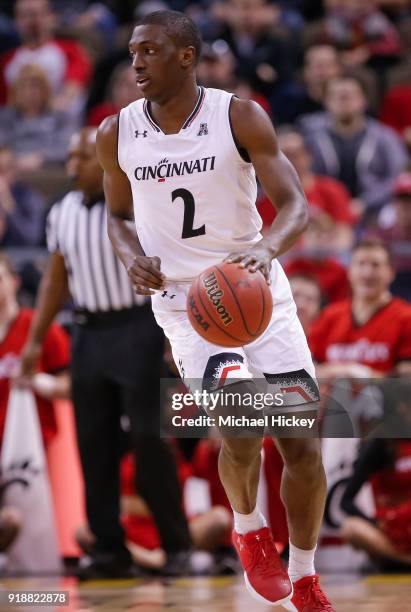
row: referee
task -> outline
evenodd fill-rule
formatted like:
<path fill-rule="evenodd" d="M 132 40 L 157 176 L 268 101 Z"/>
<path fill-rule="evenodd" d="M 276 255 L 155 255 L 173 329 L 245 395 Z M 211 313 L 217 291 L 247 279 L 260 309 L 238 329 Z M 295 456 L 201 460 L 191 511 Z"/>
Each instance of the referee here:
<path fill-rule="evenodd" d="M 75 307 L 75 322 L 72 341 L 72 396 L 75 409 L 78 441 L 85 484 L 87 519 L 95 540 L 90 563 L 79 576 L 84 579 L 128 577 L 133 575 L 131 556 L 124 542 L 124 534 L 119 519 L 119 463 L 124 445 L 120 419 L 123 414 L 129 418 L 132 441 L 138 467 L 136 486 L 152 512 L 168 559 L 164 573 L 182 573 L 187 570 L 191 542 L 184 515 L 175 462 L 169 444 L 160 438 L 160 396 L 159 385 L 163 355 L 163 333 L 156 324 L 146 297 L 134 294 L 126 272 L 114 253 L 108 238 L 101 169 L 97 161 L 94 129 L 86 128 L 73 136 L 70 144 L 67 170 L 76 188 L 51 208 L 48 219 L 47 237 L 50 259 L 40 287 L 36 311 L 22 359 L 22 375 L 33 375 L 41 350 L 41 344 L 52 321 L 71 294 Z"/>

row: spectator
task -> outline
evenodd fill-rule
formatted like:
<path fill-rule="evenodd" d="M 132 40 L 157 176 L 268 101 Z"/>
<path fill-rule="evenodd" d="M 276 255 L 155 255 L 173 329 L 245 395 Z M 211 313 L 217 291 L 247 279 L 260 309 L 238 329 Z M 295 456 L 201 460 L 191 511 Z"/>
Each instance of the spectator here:
<path fill-rule="evenodd" d="M 331 303 L 347 298 L 350 292 L 346 269 L 339 261 L 319 251 L 309 254 L 304 252 L 295 254 L 291 259 L 286 262 L 284 268 L 288 277 L 295 275 L 300 275 L 312 277 L 317 281 L 326 302 Z"/>
<path fill-rule="evenodd" d="M 309 203 L 310 217 L 308 228 L 299 244 L 300 249 L 294 249 L 293 255 L 285 264 L 286 273 L 290 276 L 294 274 L 313 277 L 318 283 L 326 300 L 331 302 L 347 297 L 349 291 L 345 267 L 335 258 L 342 255 L 352 245 L 353 237 L 352 225 L 356 217 L 351 209 L 350 196 L 342 184 L 332 178 L 314 175 L 310 170 L 311 158 L 300 133 L 283 127 L 279 132 L 278 140 L 281 150 L 292 162 L 298 173 Z M 265 225 L 270 225 L 276 212 L 266 198 L 261 198 L 258 202 L 258 208 Z"/>
<path fill-rule="evenodd" d="M 227 0 L 229 1 L 214 5 L 214 15 L 220 23 L 221 28 L 219 33 L 220 37 L 226 40 L 233 52 L 238 62 L 239 75 L 249 82 L 254 89 L 268 96 L 274 95 L 276 89 L 290 78 L 290 49 L 286 49 L 286 44 L 283 38 L 273 31 L 273 27 L 280 22 L 281 14 L 281 8 L 264 0 Z"/>
<path fill-rule="evenodd" d="M 91 68 L 89 60 L 83 48 L 77 42 L 53 37 L 56 19 L 48 0 L 17 0 L 15 4 L 15 22 L 22 42 L 18 47 L 0 56 L 0 104 L 6 101 L 9 88 L 16 79 L 22 67 L 28 64 L 35 64 L 43 68 L 48 77 L 53 95 L 53 109 L 69 111 L 77 115 L 81 110 L 84 100 L 85 89 L 90 76 Z"/>
<path fill-rule="evenodd" d="M 246 99 L 251 99 L 259 103 L 267 113 L 271 112 L 270 105 L 266 97 L 261 94 L 254 91 L 249 82 L 236 76 L 236 61 L 226 41 L 222 40 L 218 40 L 210 45 L 204 45 L 198 66 L 197 73 L 199 81 L 203 86 L 224 89 L 234 92 L 238 97 Z"/>
<path fill-rule="evenodd" d="M 42 242 L 44 230 L 44 218 L 45 204 L 43 198 L 22 182 L 17 179 L 17 166 L 15 157 L 9 149 L 2 147 L 0 151 L 0 243 L 1 247 L 36 246 Z"/>
<path fill-rule="evenodd" d="M 411 301 L 411 172 L 401 173 L 394 185 L 394 198 L 392 203 L 383 208 L 380 217 L 380 227 L 374 233 L 375 235 L 389 245 L 397 274 L 391 287 L 394 294 Z M 373 232 L 369 232 L 370 236 Z"/>
<path fill-rule="evenodd" d="M 307 143 L 313 155 L 313 168 L 314 172 L 331 176 L 339 180 L 347 187 L 353 198 L 357 198 L 357 208 L 368 212 L 377 210 L 390 201 L 393 180 L 404 168 L 407 162 L 406 152 L 397 135 L 391 130 L 377 121 L 366 117 L 366 96 L 359 81 L 351 77 L 339 77 L 331 81 L 327 87 L 326 100 L 327 112 L 323 115 L 322 124 L 316 123 L 315 128 L 307 131 Z"/>
<path fill-rule="evenodd" d="M 9 106 L 0 109 L 0 144 L 10 146 L 17 157 L 17 163 L 19 170 L 28 171 L 36 170 L 46 164 L 64 163 L 70 137 L 75 127 L 73 120 L 68 113 L 51 109 L 51 93 L 46 74 L 42 69 L 34 65 L 26 65 L 20 71 L 10 90 Z"/>
<path fill-rule="evenodd" d="M 235 81 L 236 60 L 226 41 L 220 39 L 210 44 L 203 45 L 201 57 L 198 66 L 197 71 L 199 82 L 206 87 L 224 88 L 231 89 Z"/>
<path fill-rule="evenodd" d="M 310 207 L 312 222 L 322 217 L 327 227 L 323 244 L 316 244 L 308 233 L 303 237 L 303 244 L 312 243 L 308 246 L 323 246 L 328 245 L 330 249 L 337 252 L 352 247 L 353 233 L 352 227 L 356 219 L 356 215 L 351 209 L 351 198 L 343 184 L 331 177 L 315 175 L 311 170 L 312 159 L 310 153 L 305 144 L 303 138 L 297 131 L 287 130 L 279 133 L 278 141 L 280 148 L 296 169 Z"/>
<path fill-rule="evenodd" d="M 59 20 L 63 27 L 69 29 L 69 32 L 77 32 L 88 40 L 93 40 L 97 38 L 104 46 L 104 50 L 110 49 L 113 45 L 115 41 L 117 21 L 110 8 L 107 4 L 114 4 L 111 2 L 100 2 L 93 0 L 73 0 L 67 1 L 54 0 L 53 7 L 59 15 Z"/>
<path fill-rule="evenodd" d="M 291 288 L 293 296 L 297 309 L 297 314 L 307 336 L 313 324 L 319 316 L 321 309 L 321 300 L 322 298 L 320 286 L 314 277 L 295 274 L 289 278 Z"/>
<path fill-rule="evenodd" d="M 364 550 L 384 568 L 388 569 L 400 565 L 411 567 L 411 443 L 409 439 L 374 439 L 366 441 L 361 449 L 352 474 L 347 483 L 341 502 L 341 508 L 349 516 L 342 522 L 341 537 L 357 549 Z M 356 497 L 366 482 L 371 482 L 376 511 L 374 517 L 367 516 L 355 503 Z M 406 408 L 409 414 L 409 394 Z"/>
<path fill-rule="evenodd" d="M 401 299 L 392 297 L 389 288 L 395 274 L 387 247 L 382 243 L 375 241 L 362 241 L 354 248 L 349 269 L 349 276 L 352 292 L 352 298 L 328 306 L 313 326 L 309 337 L 310 347 L 314 358 L 317 363 L 317 375 L 324 378 L 347 377 L 349 378 L 383 376 L 393 373 L 411 373 L 409 362 L 411 355 L 411 306 Z"/>
<path fill-rule="evenodd" d="M 19 308 L 16 296 L 19 283 L 6 256 L 0 253 L 0 446 L 3 436 L 10 386 L 12 378 L 18 375 L 22 350 L 27 338 L 31 322 L 34 314 L 32 310 Z M 67 372 L 69 361 L 69 348 L 68 339 L 64 331 L 57 325 L 53 323 L 38 350 L 38 367 L 32 381 L 23 381 L 32 387 L 35 392 L 43 438 L 46 445 L 50 442 L 57 432 L 57 427 L 52 400 L 61 397 L 65 397 L 69 392 L 69 378 Z"/>
<path fill-rule="evenodd" d="M 367 62 L 375 68 L 385 67 L 398 59 L 401 51 L 401 47 L 399 35 L 393 24 L 389 20 L 379 9 L 375 0 L 333 0 L 328 10 L 325 22 L 325 28 L 327 40 L 338 48 L 344 51 L 342 56 L 344 64 L 348 66 L 356 66 Z"/>
<path fill-rule="evenodd" d="M 304 55 L 303 78 L 303 84 L 287 98 L 285 100 L 284 111 L 278 119 L 282 122 L 292 122 L 299 117 L 303 115 L 319 112 L 324 110 L 324 99 L 327 82 L 331 79 L 341 75 L 341 63 L 336 49 L 329 45 L 314 45 L 306 50 Z"/>
<path fill-rule="evenodd" d="M 127 106 L 139 97 L 139 91 L 136 87 L 135 73 L 129 61 L 125 61 L 117 65 L 112 74 L 107 89 L 106 100 L 92 108 L 88 114 L 87 125 L 96 127 L 107 117 L 113 114 L 117 114 L 121 109 Z"/>

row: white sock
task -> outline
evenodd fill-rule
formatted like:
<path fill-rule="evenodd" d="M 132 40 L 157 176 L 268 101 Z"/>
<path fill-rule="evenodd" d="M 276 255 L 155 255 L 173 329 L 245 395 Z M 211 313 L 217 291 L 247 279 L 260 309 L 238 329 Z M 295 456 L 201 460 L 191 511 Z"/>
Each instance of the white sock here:
<path fill-rule="evenodd" d="M 311 550 L 303 550 L 296 547 L 290 542 L 289 545 L 289 562 L 288 573 L 292 582 L 295 582 L 303 577 L 313 575 L 315 574 L 314 559 L 316 547 Z"/>
<path fill-rule="evenodd" d="M 265 518 L 256 505 L 254 510 L 249 514 L 242 514 L 237 512 L 233 509 L 234 521 L 234 530 L 238 533 L 243 535 L 249 532 L 258 530 L 262 528 L 267 526 Z"/>

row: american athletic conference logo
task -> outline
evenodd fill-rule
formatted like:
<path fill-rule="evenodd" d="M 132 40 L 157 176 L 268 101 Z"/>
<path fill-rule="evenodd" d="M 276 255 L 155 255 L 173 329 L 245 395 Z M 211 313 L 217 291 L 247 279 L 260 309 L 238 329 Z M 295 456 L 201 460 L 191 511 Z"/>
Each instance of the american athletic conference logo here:
<path fill-rule="evenodd" d="M 169 178 L 176 176 L 182 176 L 205 172 L 213 171 L 215 168 L 215 156 L 211 156 L 193 160 L 177 162 L 171 162 L 166 158 L 161 159 L 155 166 L 138 166 L 133 173 L 137 181 L 157 180 L 157 182 L 164 182 Z"/>
<path fill-rule="evenodd" d="M 199 132 L 198 130 L 197 136 L 209 135 L 208 134 L 208 127 L 207 123 L 200 123 Z"/>

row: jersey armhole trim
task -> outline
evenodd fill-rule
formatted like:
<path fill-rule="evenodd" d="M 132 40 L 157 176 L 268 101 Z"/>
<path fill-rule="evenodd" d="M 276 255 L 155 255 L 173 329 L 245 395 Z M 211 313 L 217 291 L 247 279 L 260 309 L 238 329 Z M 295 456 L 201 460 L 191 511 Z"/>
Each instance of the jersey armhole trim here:
<path fill-rule="evenodd" d="M 119 152 L 120 132 L 120 117 L 121 111 L 122 109 L 121 108 L 117 115 L 117 143 L 116 154 L 118 167 L 124 172 L 124 171 L 120 163 Z"/>
<path fill-rule="evenodd" d="M 241 147 L 236 138 L 234 132 L 232 124 L 231 115 L 231 106 L 233 98 L 237 98 L 237 96 L 233 95 L 232 95 L 230 99 L 228 110 L 228 115 L 230 128 L 232 137 L 235 145 L 240 156 L 243 161 L 247 163 L 251 163 L 251 160 L 247 151 L 245 148 Z"/>

